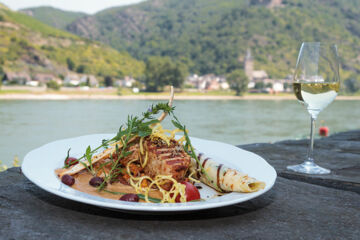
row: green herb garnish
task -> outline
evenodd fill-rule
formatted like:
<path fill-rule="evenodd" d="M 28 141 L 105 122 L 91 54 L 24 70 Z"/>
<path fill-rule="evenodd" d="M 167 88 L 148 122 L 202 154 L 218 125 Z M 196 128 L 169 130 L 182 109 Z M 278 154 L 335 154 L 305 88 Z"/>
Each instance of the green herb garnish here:
<path fill-rule="evenodd" d="M 141 118 L 129 116 L 125 125 L 126 126 L 121 125 L 115 137 L 109 140 L 103 139 L 101 145 L 94 149 L 89 146 L 87 147 L 85 154 L 77 160 L 86 159 L 89 165 L 89 166 L 84 162 L 80 162 L 91 174 L 95 175 L 91 160 L 94 153 L 98 151 L 101 148 L 108 148 L 110 144 L 120 141 L 122 145 L 121 151 L 120 152 L 118 145 L 115 145 L 116 157 L 114 160 L 112 155 L 110 156 L 111 164 L 111 169 L 107 175 L 104 170 L 104 165 L 100 165 L 100 169 L 104 172 L 104 182 L 98 187 L 98 191 L 104 191 L 115 194 L 127 194 L 123 193 L 112 192 L 105 189 L 106 183 L 116 179 L 119 173 L 123 173 L 123 168 L 119 164 L 120 159 L 124 158 L 133 153 L 127 150 L 130 140 L 136 137 L 146 137 L 152 134 L 152 126 L 160 121 L 154 118 L 155 115 L 163 111 L 173 117 L 172 123 L 177 128 L 183 131 L 186 141 L 184 149 L 188 154 L 198 162 L 202 173 L 208 178 L 209 178 L 196 155 L 186 130 L 186 126 L 181 124 L 180 122 L 173 112 L 175 108 L 168 105 L 168 103 L 159 103 L 151 106 L 148 111 L 143 113 Z M 153 198 L 148 199 L 154 202 L 160 202 L 161 200 Z M 137 194 L 141 199 L 145 200 L 145 196 L 142 194 Z"/>
<path fill-rule="evenodd" d="M 67 152 L 67 155 L 65 159 L 65 164 L 64 168 L 69 168 L 70 166 L 71 165 L 66 163 L 66 162 L 70 155 L 71 148 L 69 148 Z"/>
<path fill-rule="evenodd" d="M 188 135 L 186 128 L 186 126 L 181 124 L 177 117 L 173 114 L 173 118 L 176 120 L 172 120 L 172 122 L 174 126 L 182 131 L 183 131 L 185 138 L 186 144 L 185 142 L 184 149 L 193 159 L 195 159 L 198 164 L 199 168 L 200 166 L 201 171 L 210 182 L 210 178 L 203 167 L 196 154 L 195 153 L 194 148 L 191 143 L 191 141 Z"/>

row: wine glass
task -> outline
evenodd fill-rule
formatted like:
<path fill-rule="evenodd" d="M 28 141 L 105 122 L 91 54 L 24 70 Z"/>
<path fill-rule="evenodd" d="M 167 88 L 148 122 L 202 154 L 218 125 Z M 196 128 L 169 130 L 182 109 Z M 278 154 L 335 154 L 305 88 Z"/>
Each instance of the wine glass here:
<path fill-rule="evenodd" d="M 299 102 L 305 106 L 311 117 L 311 124 L 310 139 L 307 157 L 304 163 L 298 165 L 288 166 L 287 169 L 300 173 L 315 174 L 326 174 L 330 173 L 330 170 L 321 167 L 314 163 L 313 154 L 314 136 L 315 122 L 318 114 L 334 100 L 337 95 L 340 86 L 339 69 L 339 60 L 337 52 L 337 46 L 333 44 L 329 44 L 317 42 L 304 42 L 301 47 L 299 53 L 295 73 L 293 79 L 293 86 L 294 92 Z"/>

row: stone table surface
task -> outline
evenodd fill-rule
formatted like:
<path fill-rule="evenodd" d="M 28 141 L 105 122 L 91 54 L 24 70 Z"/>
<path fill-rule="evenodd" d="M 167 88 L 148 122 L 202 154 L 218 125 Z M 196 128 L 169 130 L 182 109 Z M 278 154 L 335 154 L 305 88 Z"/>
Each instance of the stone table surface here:
<path fill-rule="evenodd" d="M 292 141 L 284 141 L 271 144 L 254 144 L 238 146 L 261 155 L 276 168 L 279 176 L 274 187 L 267 193 L 251 201 L 222 208 L 176 215 L 138 215 L 120 212 L 116 212 L 64 199 L 43 191 L 25 178 L 20 172 L 20 168 L 12 168 L 0 174 L 0 239 L 147 239 L 308 239 L 359 239 L 360 233 L 360 178 L 359 174 L 360 164 L 360 131 L 351 131 L 333 135 L 327 138 L 316 140 L 315 147 L 315 157 L 319 165 L 332 169 L 332 174 L 320 176 L 308 176 L 292 173 L 285 170 L 287 165 L 301 163 L 305 157 L 307 144 L 306 140 Z"/>

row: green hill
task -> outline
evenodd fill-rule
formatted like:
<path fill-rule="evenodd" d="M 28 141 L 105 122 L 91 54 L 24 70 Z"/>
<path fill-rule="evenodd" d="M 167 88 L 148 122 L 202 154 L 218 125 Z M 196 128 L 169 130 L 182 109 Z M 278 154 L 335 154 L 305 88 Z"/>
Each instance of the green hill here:
<path fill-rule="evenodd" d="M 77 19 L 86 15 L 85 13 L 79 12 L 66 11 L 58 9 L 51 7 L 36 7 L 34 8 L 30 8 L 22 9 L 19 11 L 35 18 L 36 19 L 42 22 L 54 27 L 65 30 L 67 25 L 71 23 Z"/>
<path fill-rule="evenodd" d="M 52 27 L 24 14 L 12 11 L 1 5 L 0 8 L 0 66 L 5 71 L 36 73 L 51 73 L 59 75 L 64 75 L 69 71 L 68 66 L 69 58 L 75 65 L 73 70 L 79 67 L 84 73 L 93 74 L 99 76 L 110 76 L 117 77 L 125 75 L 130 75 L 137 76 L 142 75 L 144 67 L 143 63 L 133 58 L 126 52 L 121 53 L 100 43 L 84 39 L 67 32 L 62 31 Z"/>
<path fill-rule="evenodd" d="M 83 17 L 68 25 L 67 30 L 78 35 L 103 42 L 119 50 L 126 50 L 134 57 L 143 60 L 150 56 L 169 56 L 175 59 L 179 59 L 188 64 L 192 72 L 205 74 L 210 73 L 224 74 L 240 66 L 247 49 L 251 48 L 255 63 L 255 69 L 264 69 L 273 77 L 284 77 L 289 74 L 296 64 L 296 58 L 301 42 L 306 41 L 330 41 L 338 44 L 345 74 L 351 71 L 360 72 L 360 27 L 359 23 L 360 15 L 360 0 L 354 0 L 345 1 L 339 0 L 223 0 L 150 0 L 139 4 L 123 7 L 107 9 L 95 15 Z"/>

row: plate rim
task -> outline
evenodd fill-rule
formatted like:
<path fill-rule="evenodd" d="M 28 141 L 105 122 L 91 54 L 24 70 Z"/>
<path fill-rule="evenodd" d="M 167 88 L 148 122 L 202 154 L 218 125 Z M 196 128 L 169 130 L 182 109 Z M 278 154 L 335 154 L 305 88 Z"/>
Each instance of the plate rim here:
<path fill-rule="evenodd" d="M 32 177 L 31 172 L 28 172 L 27 161 L 29 161 L 30 156 L 41 149 L 60 142 L 71 141 L 82 138 L 99 136 L 114 135 L 113 134 L 102 134 L 92 134 L 56 140 L 45 144 L 28 152 L 24 158 L 21 167 L 22 172 L 27 179 L 43 190 L 51 193 L 59 197 L 60 197 L 82 203 L 114 210 L 120 210 L 138 212 L 184 212 L 202 210 L 223 207 L 239 203 L 248 201 L 266 193 L 274 186 L 277 178 L 277 172 L 264 158 L 254 153 L 230 144 L 222 142 L 193 137 L 189 137 L 198 141 L 212 142 L 216 144 L 221 144 L 236 148 L 243 151 L 256 156 L 261 159 L 273 176 L 272 182 L 269 185 L 267 182 L 265 189 L 256 192 L 250 193 L 251 195 L 244 199 L 242 198 L 236 198 L 225 201 L 215 202 L 203 202 L 181 203 L 176 203 L 176 207 L 173 203 L 133 203 L 99 197 L 76 190 L 61 183 L 61 188 L 64 188 L 63 191 L 47 186 Z M 229 193 L 233 195 L 238 193 Z"/>

